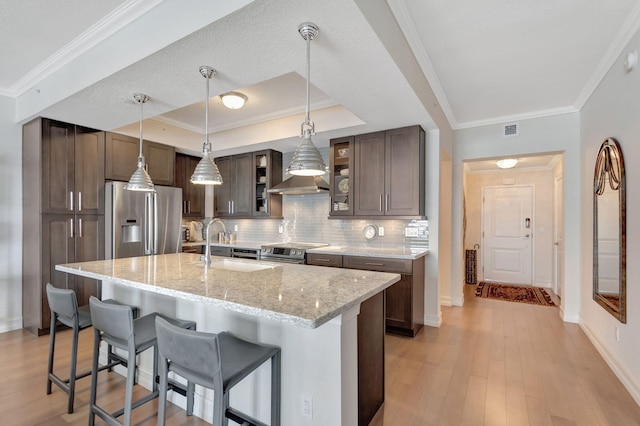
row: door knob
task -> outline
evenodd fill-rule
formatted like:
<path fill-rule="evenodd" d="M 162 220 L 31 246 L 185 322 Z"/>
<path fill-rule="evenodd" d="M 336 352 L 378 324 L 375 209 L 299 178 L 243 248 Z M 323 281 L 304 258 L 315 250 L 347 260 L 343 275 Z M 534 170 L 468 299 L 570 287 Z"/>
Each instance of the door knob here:
<path fill-rule="evenodd" d="M 525 234 L 524 236 L 525 238 L 529 238 L 530 236 L 530 234 Z"/>

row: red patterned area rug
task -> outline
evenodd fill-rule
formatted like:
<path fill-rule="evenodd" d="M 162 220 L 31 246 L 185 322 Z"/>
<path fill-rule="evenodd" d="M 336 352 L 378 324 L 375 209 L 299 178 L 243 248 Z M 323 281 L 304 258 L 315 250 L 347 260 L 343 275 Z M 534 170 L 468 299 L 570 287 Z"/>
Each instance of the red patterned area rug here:
<path fill-rule="evenodd" d="M 507 301 L 540 305 L 545 306 L 555 306 L 550 296 L 544 289 L 536 287 L 528 286 L 504 284 L 499 284 L 484 282 L 480 282 L 476 289 L 476 296 L 479 297 Z"/>

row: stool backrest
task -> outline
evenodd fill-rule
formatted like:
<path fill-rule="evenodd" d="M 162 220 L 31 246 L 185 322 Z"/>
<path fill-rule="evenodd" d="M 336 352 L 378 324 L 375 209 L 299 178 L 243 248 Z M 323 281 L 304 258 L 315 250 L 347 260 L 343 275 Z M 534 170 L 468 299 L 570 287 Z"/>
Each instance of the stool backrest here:
<path fill-rule="evenodd" d="M 159 353 L 165 358 L 195 373 L 209 381 L 222 385 L 220 348 L 217 334 L 193 331 L 174 326 L 162 318 L 156 316 L 156 333 Z"/>
<path fill-rule="evenodd" d="M 133 316 L 131 307 L 126 305 L 111 304 L 102 302 L 93 296 L 89 299 L 90 305 L 92 323 L 95 329 L 100 331 L 114 338 L 127 342 L 133 337 L 134 328 L 133 325 Z"/>
<path fill-rule="evenodd" d="M 72 290 L 55 288 L 51 283 L 47 283 L 46 290 L 49 306 L 51 311 L 54 312 L 60 316 L 66 317 L 72 320 L 77 314 L 77 300 L 75 292 Z"/>

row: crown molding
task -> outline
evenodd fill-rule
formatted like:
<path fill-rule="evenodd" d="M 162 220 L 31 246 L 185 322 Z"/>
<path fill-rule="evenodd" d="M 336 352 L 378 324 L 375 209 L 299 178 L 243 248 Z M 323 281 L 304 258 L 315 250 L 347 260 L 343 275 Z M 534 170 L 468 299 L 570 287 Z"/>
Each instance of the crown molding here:
<path fill-rule="evenodd" d="M 550 109 L 524 113 L 510 115 L 462 123 L 460 123 L 453 129 L 456 130 L 491 125 L 501 124 L 524 120 L 547 117 L 550 116 L 565 114 L 578 112 L 579 110 L 572 106 L 563 107 Z"/>
<path fill-rule="evenodd" d="M 164 0 L 127 0 L 111 12 L 41 63 L 10 87 L 0 89 L 0 95 L 16 98 L 78 57 L 152 9 Z"/>

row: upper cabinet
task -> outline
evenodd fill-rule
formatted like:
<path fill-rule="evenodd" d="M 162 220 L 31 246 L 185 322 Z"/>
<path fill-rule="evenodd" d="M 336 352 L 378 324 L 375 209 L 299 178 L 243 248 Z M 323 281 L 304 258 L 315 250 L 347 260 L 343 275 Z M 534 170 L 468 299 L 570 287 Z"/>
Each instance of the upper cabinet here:
<path fill-rule="evenodd" d="M 419 125 L 360 135 L 350 138 L 335 139 L 331 141 L 330 161 L 332 187 L 331 192 L 332 202 L 330 216 L 334 217 L 354 215 L 360 217 L 377 217 L 381 216 L 412 219 L 425 217 L 425 132 Z"/>
<path fill-rule="evenodd" d="M 106 150 L 105 176 L 107 180 L 128 181 L 135 170 L 137 166 L 137 160 L 139 153 L 139 139 L 133 137 L 107 132 L 106 135 Z M 143 143 L 143 152 L 147 166 L 147 170 L 154 184 L 172 186 L 174 186 L 175 147 L 144 140 Z"/>
<path fill-rule="evenodd" d="M 205 186 L 192 184 L 190 180 L 195 169 L 201 158 L 199 157 L 176 153 L 175 161 L 174 178 L 175 186 L 182 188 L 182 195 L 183 199 L 182 210 L 182 217 L 202 218 L 205 217 Z"/>
<path fill-rule="evenodd" d="M 351 175 L 354 170 L 354 137 L 337 138 L 330 141 L 330 170 L 331 174 L 330 181 L 330 194 L 332 202 L 330 212 L 330 216 L 348 216 L 353 215 L 353 197 L 350 197 L 350 190 L 352 190 L 351 179 Z"/>
<path fill-rule="evenodd" d="M 47 119 L 38 119 L 25 128 L 25 132 L 41 133 L 37 135 L 26 135 L 25 140 L 41 140 L 41 174 L 42 178 L 41 209 L 42 213 L 65 214 L 73 213 L 84 214 L 104 214 L 104 132 Z M 34 159 L 25 159 L 26 163 Z"/>
<path fill-rule="evenodd" d="M 282 195 L 268 193 L 268 189 L 282 181 L 282 155 L 279 151 L 265 150 L 255 152 L 215 158 L 215 162 L 222 176 L 223 184 L 214 188 L 214 211 L 216 217 L 253 218 L 267 218 L 282 217 Z"/>

